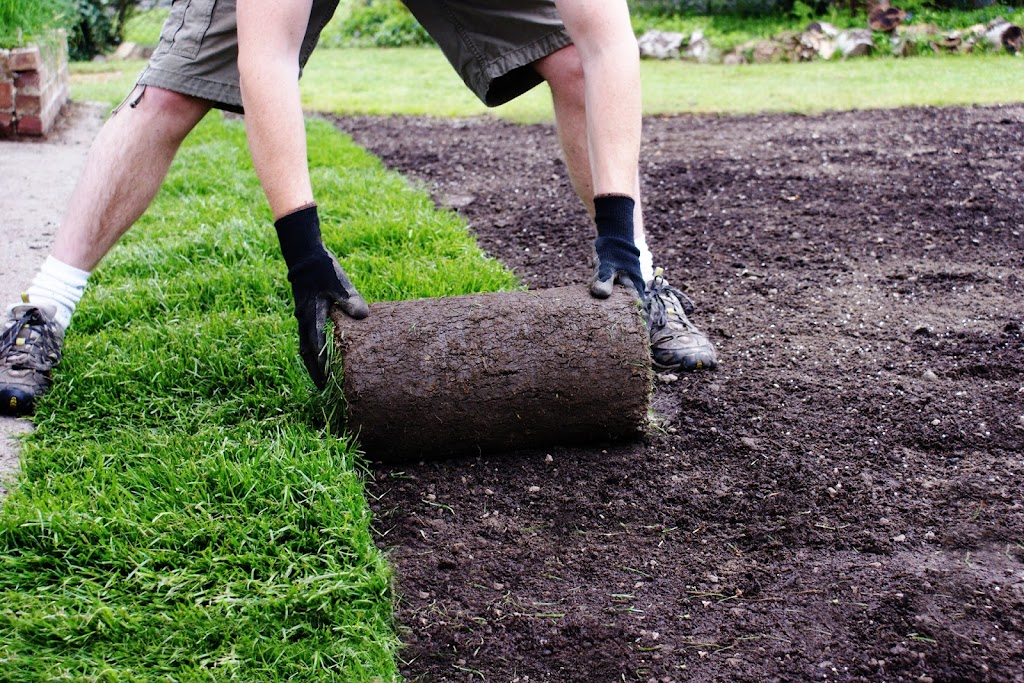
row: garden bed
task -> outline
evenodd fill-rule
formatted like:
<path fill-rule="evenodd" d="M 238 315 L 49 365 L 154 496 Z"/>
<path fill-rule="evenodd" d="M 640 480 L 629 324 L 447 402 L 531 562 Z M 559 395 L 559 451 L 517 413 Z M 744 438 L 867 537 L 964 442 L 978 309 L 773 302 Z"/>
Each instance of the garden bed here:
<path fill-rule="evenodd" d="M 685 288 L 699 306 L 693 318 L 717 343 L 721 368 L 659 385 L 653 404 L 660 424 L 642 443 L 583 449 L 553 449 L 372 469 L 379 538 L 397 568 L 405 675 L 421 681 L 1024 681 L 1024 302 L 1024 191 L 1018 154 L 1024 143 L 1024 106 L 986 108 L 891 110 L 806 116 L 668 117 L 646 120 L 642 168 L 650 241 L 672 284 Z M 587 281 L 591 232 L 559 159 L 554 129 L 485 120 L 393 118 L 339 118 L 336 123 L 392 166 L 430 186 L 438 199 L 465 214 L 484 249 L 512 267 L 531 288 Z"/>

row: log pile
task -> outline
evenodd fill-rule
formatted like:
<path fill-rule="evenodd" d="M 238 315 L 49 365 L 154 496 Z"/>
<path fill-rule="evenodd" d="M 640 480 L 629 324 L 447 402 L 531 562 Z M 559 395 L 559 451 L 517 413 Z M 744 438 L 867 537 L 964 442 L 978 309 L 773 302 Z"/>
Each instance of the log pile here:
<path fill-rule="evenodd" d="M 336 349 L 343 362 L 342 382 L 347 426 L 369 458 L 382 461 L 418 459 L 620 439 L 635 437 L 646 427 L 652 379 L 648 336 L 634 296 L 622 289 L 605 301 L 593 299 L 582 285 L 545 290 L 510 292 L 371 304 L 369 318 L 356 321 L 334 312 Z"/>
<path fill-rule="evenodd" d="M 921 51 L 968 53 L 977 48 L 1021 54 L 1024 47 L 1024 33 L 1020 27 L 1001 18 L 961 30 L 943 31 L 933 24 L 905 24 L 908 15 L 905 11 L 882 0 L 870 8 L 867 27 L 841 30 L 826 22 L 812 22 L 801 32 L 787 32 L 770 38 L 744 43 L 725 53 L 715 48 L 699 30 L 689 35 L 652 30 L 639 37 L 638 43 L 642 57 L 657 59 L 680 59 L 704 63 L 715 62 L 730 64 L 781 62 L 799 62 L 840 57 L 844 59 L 867 55 L 887 45 L 895 56 L 909 56 Z"/>

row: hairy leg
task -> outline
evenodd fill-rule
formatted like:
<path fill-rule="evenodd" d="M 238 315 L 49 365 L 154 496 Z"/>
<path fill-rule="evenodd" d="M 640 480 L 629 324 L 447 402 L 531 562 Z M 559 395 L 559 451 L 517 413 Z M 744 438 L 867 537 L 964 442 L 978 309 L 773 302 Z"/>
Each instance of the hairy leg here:
<path fill-rule="evenodd" d="M 551 92 L 557 130 L 571 182 L 575 190 L 592 218 L 594 214 L 593 198 L 594 194 L 587 135 L 586 96 L 583 65 L 576 47 L 571 45 L 535 62 L 535 69 L 548 84 Z M 639 175 L 635 174 L 633 195 L 636 200 L 634 215 L 634 241 L 641 250 L 641 266 L 647 281 L 653 276 L 653 267 L 644 231 L 639 182 Z"/>
<path fill-rule="evenodd" d="M 91 271 L 150 205 L 163 180 L 182 141 L 209 110 L 209 104 L 195 98 L 148 86 L 134 107 L 124 106 L 106 122 L 90 148 L 82 175 L 78 181 L 55 239 L 52 255 L 61 262 L 84 271 Z"/>
<path fill-rule="evenodd" d="M 584 90 L 588 148 L 595 195 L 632 195 L 635 188 L 640 145 L 641 115 L 639 53 L 625 0 L 595 4 L 580 0 L 556 0 L 557 8 L 578 51 L 584 73 Z"/>

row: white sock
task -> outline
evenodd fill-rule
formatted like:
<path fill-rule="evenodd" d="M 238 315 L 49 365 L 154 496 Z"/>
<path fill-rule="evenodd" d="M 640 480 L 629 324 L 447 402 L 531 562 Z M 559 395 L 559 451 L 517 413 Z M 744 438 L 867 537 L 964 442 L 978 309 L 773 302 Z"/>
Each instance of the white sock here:
<path fill-rule="evenodd" d="M 66 264 L 50 255 L 42 265 L 27 291 L 29 302 L 40 305 L 56 308 L 55 319 L 65 330 L 69 325 L 77 304 L 83 295 L 90 273 Z"/>
<path fill-rule="evenodd" d="M 640 252 L 639 259 L 640 259 L 641 273 L 644 279 L 645 283 L 649 283 L 654 277 L 653 256 L 647 244 L 645 235 L 643 233 L 639 234 L 634 233 L 634 244 Z"/>

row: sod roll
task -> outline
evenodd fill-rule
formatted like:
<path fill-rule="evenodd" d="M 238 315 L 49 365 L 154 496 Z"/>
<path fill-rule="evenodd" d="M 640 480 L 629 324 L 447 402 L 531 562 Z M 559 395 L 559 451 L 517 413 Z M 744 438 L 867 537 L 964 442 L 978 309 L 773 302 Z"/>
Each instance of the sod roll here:
<path fill-rule="evenodd" d="M 652 386 L 649 339 L 634 297 L 620 287 L 608 300 L 594 300 L 582 285 L 544 290 L 508 292 L 371 304 L 369 318 L 356 321 L 334 310 L 335 340 L 341 360 L 348 429 L 355 434 L 368 457 L 378 460 L 417 459 L 632 438 L 644 430 Z"/>

